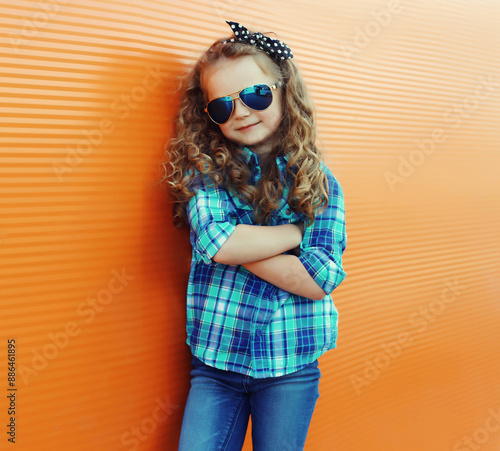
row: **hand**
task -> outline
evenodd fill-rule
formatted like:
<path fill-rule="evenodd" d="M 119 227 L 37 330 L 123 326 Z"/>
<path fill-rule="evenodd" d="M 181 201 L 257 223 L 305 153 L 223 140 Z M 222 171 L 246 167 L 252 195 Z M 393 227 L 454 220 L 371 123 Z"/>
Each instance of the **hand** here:
<path fill-rule="evenodd" d="M 300 249 L 300 242 L 299 245 L 296 247 L 290 250 L 289 249 L 289 253 L 298 257 L 301 254 Z M 298 227 L 301 233 L 301 240 L 303 239 L 304 233 L 304 223 L 293 223 L 294 225 Z"/>
<path fill-rule="evenodd" d="M 299 230 L 300 228 L 302 239 L 304 235 L 304 223 L 300 222 L 302 223 L 294 223 L 298 228 L 299 226 Z"/>

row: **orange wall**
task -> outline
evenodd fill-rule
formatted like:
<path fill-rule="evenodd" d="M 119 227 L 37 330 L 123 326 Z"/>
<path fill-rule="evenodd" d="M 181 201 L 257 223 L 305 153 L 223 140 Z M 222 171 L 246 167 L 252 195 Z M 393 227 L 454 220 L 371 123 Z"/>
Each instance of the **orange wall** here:
<path fill-rule="evenodd" d="M 185 342 L 184 301 L 190 254 L 187 233 L 171 226 L 170 209 L 159 181 L 164 142 L 171 136 L 178 77 L 213 40 L 229 32 L 224 20 L 237 20 L 255 31 L 275 31 L 293 49 L 296 64 L 302 69 L 317 107 L 320 143 L 326 160 L 343 186 L 347 211 L 348 244 L 343 263 L 348 276 L 334 294 L 340 314 L 338 348 L 321 357 L 321 393 L 306 445 L 306 450 L 494 451 L 500 447 L 499 327 L 500 315 L 500 151 L 500 63 L 500 5 L 497 1 L 357 0 L 246 2 L 239 0 L 141 1 L 2 0 L 1 5 L 0 130 L 0 269 L 1 273 L 0 358 L 0 449 L 8 445 L 7 339 L 16 339 L 16 450 L 175 450 L 189 384 L 189 351 Z"/>

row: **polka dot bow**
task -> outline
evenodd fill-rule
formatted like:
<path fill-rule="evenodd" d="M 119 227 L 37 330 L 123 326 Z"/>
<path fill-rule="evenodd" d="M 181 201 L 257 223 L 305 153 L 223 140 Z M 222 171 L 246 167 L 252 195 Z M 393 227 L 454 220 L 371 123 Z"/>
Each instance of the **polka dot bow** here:
<path fill-rule="evenodd" d="M 279 61 L 294 58 L 291 49 L 282 41 L 265 36 L 261 33 L 257 32 L 252 34 L 242 25 L 236 22 L 226 21 L 230 26 L 233 31 L 235 38 L 222 42 L 224 43 L 237 41 L 250 44 L 255 46 L 267 53 L 274 61 L 279 62 Z"/>

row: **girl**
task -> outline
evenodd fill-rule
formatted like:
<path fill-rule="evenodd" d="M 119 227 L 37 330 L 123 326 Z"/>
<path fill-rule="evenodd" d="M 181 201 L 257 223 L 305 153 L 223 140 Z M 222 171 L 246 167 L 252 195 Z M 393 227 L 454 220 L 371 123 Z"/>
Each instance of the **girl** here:
<path fill-rule="evenodd" d="M 176 136 L 168 144 L 167 182 L 174 197 L 174 219 L 189 222 L 192 257 L 187 294 L 187 341 L 193 354 L 191 387 L 185 409 L 179 446 L 181 451 L 242 450 L 250 414 L 252 419 L 252 442 L 255 450 L 299 450 L 303 448 L 317 398 L 320 374 L 317 358 L 329 349 L 336 347 L 338 313 L 329 294 L 346 277 L 340 260 L 346 245 L 343 194 L 338 181 L 324 164 L 315 144 L 315 120 L 304 82 L 292 60 L 293 54 L 285 43 L 259 33 L 251 33 L 239 23 L 227 21 L 233 31 L 233 37 L 216 41 L 199 59 L 185 80 L 180 108 L 176 118 Z"/>

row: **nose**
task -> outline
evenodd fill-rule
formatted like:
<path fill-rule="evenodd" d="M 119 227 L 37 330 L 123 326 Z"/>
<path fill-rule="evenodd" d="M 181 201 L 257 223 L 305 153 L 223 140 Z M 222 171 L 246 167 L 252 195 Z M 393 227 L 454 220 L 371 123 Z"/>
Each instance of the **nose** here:
<path fill-rule="evenodd" d="M 236 98 L 233 102 L 234 102 L 234 107 L 233 116 L 236 118 L 242 118 L 246 117 L 250 115 L 250 109 L 242 102 L 240 98 Z"/>

